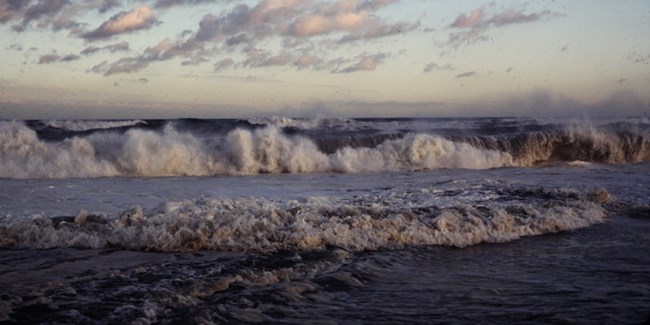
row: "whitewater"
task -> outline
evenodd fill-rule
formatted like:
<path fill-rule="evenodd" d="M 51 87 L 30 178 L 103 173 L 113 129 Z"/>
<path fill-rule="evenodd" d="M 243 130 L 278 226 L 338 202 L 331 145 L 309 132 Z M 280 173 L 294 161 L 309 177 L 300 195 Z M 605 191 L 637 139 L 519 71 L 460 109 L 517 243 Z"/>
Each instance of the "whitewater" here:
<path fill-rule="evenodd" d="M 483 118 L 368 119 L 268 117 L 243 120 L 56 120 L 0 121 L 0 321 L 11 323 L 85 324 L 138 323 L 454 323 L 461 322 L 594 323 L 639 323 L 650 320 L 650 236 L 650 121 L 646 118 L 596 119 Z"/>

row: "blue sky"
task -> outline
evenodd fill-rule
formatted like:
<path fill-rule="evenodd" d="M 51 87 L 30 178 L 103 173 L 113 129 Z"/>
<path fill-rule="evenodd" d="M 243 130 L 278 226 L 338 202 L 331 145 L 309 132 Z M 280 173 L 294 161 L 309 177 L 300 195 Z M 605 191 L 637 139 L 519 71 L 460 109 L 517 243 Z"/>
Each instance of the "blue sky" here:
<path fill-rule="evenodd" d="M 508 1 L 288 0 L 245 1 L 225 0 L 0 0 L 0 63 L 0 118 L 141 118 L 164 117 L 242 117 L 266 115 L 311 116 L 457 116 L 528 115 L 649 115 L 650 99 L 650 1 Z"/>

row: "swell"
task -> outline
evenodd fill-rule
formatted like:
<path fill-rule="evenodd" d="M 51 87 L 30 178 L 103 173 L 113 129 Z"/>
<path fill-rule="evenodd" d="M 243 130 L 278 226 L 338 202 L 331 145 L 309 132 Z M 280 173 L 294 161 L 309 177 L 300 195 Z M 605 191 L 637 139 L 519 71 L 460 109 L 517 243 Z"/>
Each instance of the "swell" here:
<path fill-rule="evenodd" d="M 197 122 L 180 121 L 151 129 L 137 127 L 110 131 L 105 130 L 64 138 L 56 141 L 43 139 L 36 131 L 19 122 L 0 122 L 0 178 L 66 178 L 103 177 L 247 175 L 265 173 L 296 173 L 339 172 L 344 173 L 410 171 L 450 168 L 484 169 L 499 167 L 529 167 L 544 163 L 578 161 L 613 164 L 650 161 L 650 137 L 646 130 L 632 127 L 580 127 L 491 135 L 444 136 L 425 133 L 329 132 L 286 130 L 271 126 L 254 128 L 240 127 L 228 130 L 228 123 L 215 125 L 205 122 L 203 127 L 187 127 Z"/>

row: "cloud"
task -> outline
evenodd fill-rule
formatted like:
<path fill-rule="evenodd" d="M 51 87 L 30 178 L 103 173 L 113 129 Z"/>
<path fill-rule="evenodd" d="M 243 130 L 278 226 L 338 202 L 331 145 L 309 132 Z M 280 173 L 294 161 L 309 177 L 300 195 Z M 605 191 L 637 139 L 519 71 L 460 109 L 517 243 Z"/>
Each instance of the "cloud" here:
<path fill-rule="evenodd" d="M 179 52 L 184 51 L 178 44 L 168 39 L 164 39 L 155 46 L 146 48 L 143 53 L 134 57 L 126 57 L 109 64 L 104 62 L 88 70 L 88 72 L 102 73 L 106 76 L 114 74 L 125 73 L 132 73 L 148 67 L 151 62 L 167 60 L 179 56 Z M 129 43 L 124 42 L 105 47 L 111 49 L 126 47 L 121 43 Z"/>
<path fill-rule="evenodd" d="M 39 18 L 44 15 L 50 15 L 57 12 L 62 9 L 66 2 L 65 0 L 40 0 L 39 2 L 29 7 L 25 13 L 23 17 L 23 23 L 31 21 Z"/>
<path fill-rule="evenodd" d="M 423 71 L 423 72 L 427 73 L 433 71 L 435 69 L 437 70 L 438 66 L 439 67 L 437 63 L 430 63 L 426 65 Z"/>
<path fill-rule="evenodd" d="M 225 58 L 227 59 L 218 60 L 220 61 L 215 62 L 214 67 L 214 71 L 216 72 L 224 70 L 234 65 L 234 60 L 230 58 Z"/>
<path fill-rule="evenodd" d="M 17 43 L 13 43 L 9 45 L 10 46 L 6 48 L 9 49 L 17 51 L 21 51 L 23 50 L 23 46 L 21 44 Z"/>
<path fill-rule="evenodd" d="M 322 69 L 334 67 L 336 71 L 374 70 L 377 65 L 383 63 L 383 57 L 368 57 L 345 69 L 340 69 L 341 61 L 328 59 L 326 55 L 342 44 L 358 41 L 367 41 L 412 32 L 420 26 L 419 21 L 411 22 L 389 22 L 376 15 L 375 11 L 398 1 L 394 0 L 370 1 L 366 0 L 339 0 L 335 1 L 313 0 L 261 0 L 254 7 L 241 2 L 225 12 L 204 15 L 195 31 L 181 34 L 174 39 L 165 39 L 157 45 L 129 58 L 123 58 L 104 67 L 104 74 L 124 71 L 132 72 L 132 69 L 125 69 L 125 63 L 130 62 L 129 67 L 134 69 L 143 68 L 154 62 L 182 58 L 181 64 L 198 64 L 225 54 L 233 61 L 238 57 L 242 60 L 226 66 L 219 65 L 214 69 L 219 70 L 230 67 L 239 68 L 282 66 L 289 66 L 299 69 Z M 119 20 L 125 13 L 113 17 L 97 29 L 84 35 L 89 40 L 113 35 L 104 31 L 110 22 Z M 155 8 L 187 4 L 198 4 L 204 1 L 159 1 L 154 4 Z M 274 53 L 263 50 L 267 45 L 277 40 L 282 49 Z M 116 64 L 116 69 L 109 69 L 112 64 Z M 151 25 L 144 24 L 143 29 Z"/>
<path fill-rule="evenodd" d="M 382 64 L 384 60 L 388 55 L 384 53 L 380 53 L 372 55 L 368 55 L 364 53 L 358 57 L 358 61 L 354 64 L 338 72 L 343 73 L 349 73 L 359 71 L 374 71 L 378 65 Z"/>
<path fill-rule="evenodd" d="M 103 47 L 91 46 L 90 46 L 84 49 L 79 54 L 87 56 L 98 52 L 103 50 L 108 51 L 111 53 L 122 51 L 129 51 L 129 47 L 130 47 L 129 43 L 125 41 L 121 41 L 123 42 L 107 45 Z"/>
<path fill-rule="evenodd" d="M 646 55 L 640 54 L 635 52 L 630 54 L 627 57 L 628 61 L 630 61 L 634 63 L 645 64 L 649 64 L 650 62 L 650 54 Z"/>
<path fill-rule="evenodd" d="M 303 69 L 317 66 L 323 63 L 324 61 L 323 59 L 319 57 L 314 55 L 304 54 L 294 61 L 294 65 L 299 69 Z"/>
<path fill-rule="evenodd" d="M 10 21 L 18 21 L 20 22 L 12 27 L 13 31 L 24 32 L 31 24 L 40 29 L 51 28 L 54 32 L 65 29 L 70 30 L 72 35 L 78 35 L 84 32 L 82 28 L 84 24 L 77 18 L 91 11 L 97 10 L 100 14 L 116 7 L 121 6 L 121 0 L 86 0 L 82 1 L 78 0 L 0 0 L 0 23 L 6 23 Z"/>
<path fill-rule="evenodd" d="M 154 5 L 157 8 L 168 8 L 174 6 L 189 5 L 193 5 L 205 3 L 213 3 L 216 1 L 214 0 L 157 0 Z"/>
<path fill-rule="evenodd" d="M 65 62 L 75 61 L 81 58 L 80 57 L 80 56 L 73 54 L 68 54 L 60 59 L 60 61 Z"/>
<path fill-rule="evenodd" d="M 90 55 L 100 51 L 101 49 L 100 47 L 90 46 L 81 51 L 80 54 L 85 55 Z"/>
<path fill-rule="evenodd" d="M 260 67 L 273 66 L 282 66 L 286 65 L 290 62 L 292 61 L 292 57 L 289 53 L 283 52 L 276 55 L 267 58 L 263 61 L 256 65 L 256 66 Z"/>
<path fill-rule="evenodd" d="M 130 47 L 130 45 L 127 41 L 123 41 L 118 43 L 108 45 L 101 48 L 107 50 L 112 53 L 120 51 L 129 51 Z"/>
<path fill-rule="evenodd" d="M 484 6 L 476 9 L 469 14 L 462 14 L 456 18 L 456 20 L 452 23 L 450 27 L 455 28 L 466 28 L 478 25 L 483 18 L 484 14 Z"/>
<path fill-rule="evenodd" d="M 39 57 L 38 64 L 49 64 L 58 61 L 60 58 L 60 56 L 56 54 L 48 54 Z"/>
<path fill-rule="evenodd" d="M 15 19 L 20 16 L 20 14 L 27 4 L 29 4 L 29 1 L 15 0 L 0 0 L 0 23 L 5 23 L 8 21 Z"/>
<path fill-rule="evenodd" d="M 113 16 L 94 30 L 81 35 L 84 39 L 92 41 L 93 40 L 110 38 L 115 35 L 150 28 L 157 22 L 157 19 L 153 16 L 151 8 L 144 6 L 140 6 L 128 12 L 121 12 Z"/>
<path fill-rule="evenodd" d="M 444 71 L 442 70 L 450 71 L 454 70 L 453 65 L 449 64 L 440 65 L 434 62 L 433 62 L 426 64 L 423 70 L 424 73 L 428 73 L 434 71 Z"/>
<path fill-rule="evenodd" d="M 466 72 L 456 75 L 456 78 L 465 78 L 472 77 L 478 74 L 474 71 L 468 71 L 470 72 Z"/>
<path fill-rule="evenodd" d="M 146 68 L 149 64 L 149 62 L 140 60 L 136 58 L 123 58 L 109 65 L 100 66 L 96 66 L 91 69 L 94 73 L 95 70 L 103 72 L 104 75 L 107 76 L 114 74 L 125 73 L 130 73 Z"/>
<path fill-rule="evenodd" d="M 21 17 L 22 21 L 20 24 L 13 27 L 14 31 L 22 32 L 32 21 L 40 19 L 42 17 L 49 17 L 54 15 L 60 11 L 67 3 L 67 0 L 40 0 L 36 3 L 25 8 L 25 4 L 31 4 L 31 0 L 24 1 L 16 0 L 5 0 L 0 3 L 0 21 L 6 21 L 15 18 Z M 24 11 L 20 10 L 26 8 Z"/>
<path fill-rule="evenodd" d="M 482 41 L 490 39 L 486 34 L 490 29 L 511 25 L 529 23 L 546 20 L 562 16 L 561 14 L 554 13 L 548 10 L 532 13 L 526 13 L 524 9 L 517 9 L 509 8 L 499 12 L 493 12 L 494 3 L 490 5 L 484 5 L 474 10 L 467 14 L 461 14 L 448 26 L 456 31 L 449 33 L 449 39 L 446 45 L 454 48 L 458 48 L 463 45 L 467 45 Z"/>
<path fill-rule="evenodd" d="M 119 0 L 96 0 L 95 2 L 97 3 L 95 8 L 101 13 L 104 13 L 113 8 L 121 6 L 121 1 Z"/>
<path fill-rule="evenodd" d="M 108 61 L 105 60 L 89 69 L 85 72 L 90 73 L 88 72 L 97 73 L 103 73 L 107 68 L 109 64 Z"/>

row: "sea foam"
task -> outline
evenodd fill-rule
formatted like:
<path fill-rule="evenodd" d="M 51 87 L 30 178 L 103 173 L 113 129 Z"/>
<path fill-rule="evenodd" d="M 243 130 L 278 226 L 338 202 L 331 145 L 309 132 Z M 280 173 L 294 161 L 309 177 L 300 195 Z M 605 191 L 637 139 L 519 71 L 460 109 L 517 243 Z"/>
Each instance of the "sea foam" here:
<path fill-rule="evenodd" d="M 291 136 L 272 126 L 253 130 L 235 129 L 222 138 L 202 138 L 189 133 L 178 132 L 169 126 L 163 132 L 147 130 L 133 129 L 123 133 L 102 132 L 83 137 L 72 137 L 59 142 L 50 142 L 39 139 L 35 131 L 18 122 L 0 122 L 0 135 L 2 152 L 0 156 L 0 177 L 17 178 L 47 178 L 137 176 L 191 176 L 234 175 L 268 173 L 357 172 L 374 172 L 442 168 L 487 168 L 511 165 L 510 154 L 476 148 L 464 143 L 455 143 L 437 136 L 422 134 L 411 134 L 403 139 L 389 140 L 374 148 L 343 148 L 332 154 L 324 154 L 311 139 L 297 135 Z"/>
<path fill-rule="evenodd" d="M 402 134 L 362 134 L 335 138 L 333 147 L 325 150 L 318 145 L 330 141 L 317 134 L 287 133 L 285 129 L 274 126 L 251 128 L 236 128 L 224 133 L 193 133 L 189 130 L 179 131 L 171 123 L 160 129 L 132 128 L 118 131 L 104 130 L 84 135 L 74 135 L 57 141 L 40 138 L 36 132 L 20 122 L 0 122 L 0 177 L 15 178 L 134 177 L 181 176 L 248 175 L 264 173 L 379 172 L 412 171 L 446 168 L 483 169 L 501 167 L 529 167 L 554 161 L 567 162 L 578 161 L 615 164 L 646 161 L 650 161 L 650 138 L 646 131 L 625 128 L 612 130 L 595 127 L 577 127 L 487 136 L 445 136 L 414 132 Z"/>
<path fill-rule="evenodd" d="M 285 249 L 320 250 L 333 246 L 352 251 L 398 249 L 406 246 L 439 245 L 462 247 L 483 242 L 506 242 L 522 237 L 576 229 L 603 222 L 607 216 L 601 204 L 609 199 L 605 191 L 584 194 L 560 191 L 515 189 L 501 194 L 509 202 L 489 204 L 458 204 L 442 207 L 427 205 L 395 209 L 396 204 L 376 199 L 369 205 L 338 199 L 319 198 L 305 201 L 278 201 L 259 198 L 233 199 L 220 198 L 172 201 L 148 210 L 137 207 L 122 212 L 115 216 L 97 216 L 82 212 L 75 217 L 48 218 L 43 216 L 6 218 L 0 225 L 0 247 L 24 247 L 39 248 L 72 247 L 95 248 L 115 247 L 133 250 L 156 251 L 185 251 L 210 250 L 244 252 L 271 252 Z"/>

